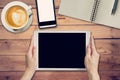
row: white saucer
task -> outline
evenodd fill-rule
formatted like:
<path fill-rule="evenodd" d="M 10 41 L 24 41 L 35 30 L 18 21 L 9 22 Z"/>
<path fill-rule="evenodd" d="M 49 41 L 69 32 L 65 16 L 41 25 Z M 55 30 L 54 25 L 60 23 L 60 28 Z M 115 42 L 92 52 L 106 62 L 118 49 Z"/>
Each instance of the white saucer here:
<path fill-rule="evenodd" d="M 19 33 L 24 31 L 29 28 L 32 22 L 33 18 L 33 14 L 31 9 L 32 7 L 25 4 L 25 3 L 18 1 L 14 1 L 9 3 L 3 8 L 1 15 L 1 19 L 2 23 L 5 28 L 6 29 L 11 32 L 15 33 Z M 28 23 L 23 27 L 19 29 L 14 29 L 10 27 L 9 26 L 6 22 L 5 20 L 5 16 L 6 12 L 10 7 L 15 6 L 17 6 L 15 5 L 22 6 L 24 9 L 25 7 L 25 9 L 27 12 L 29 16 Z"/>

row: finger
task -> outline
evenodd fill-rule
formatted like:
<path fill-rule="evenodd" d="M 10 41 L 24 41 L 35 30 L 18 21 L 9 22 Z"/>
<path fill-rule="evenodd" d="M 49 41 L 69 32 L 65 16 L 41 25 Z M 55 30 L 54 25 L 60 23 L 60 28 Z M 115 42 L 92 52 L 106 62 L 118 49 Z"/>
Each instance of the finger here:
<path fill-rule="evenodd" d="M 36 48 L 34 45 L 33 56 L 36 60 L 37 53 Z"/>
<path fill-rule="evenodd" d="M 29 50 L 27 55 L 31 57 L 32 57 L 32 52 L 34 44 L 33 37 L 32 38 L 30 44 Z"/>
<path fill-rule="evenodd" d="M 91 49 L 90 44 L 91 46 L 91 39 L 87 47 L 87 51 L 86 55 L 89 56 L 91 55 Z"/>
<path fill-rule="evenodd" d="M 31 42 L 31 50 L 34 45 L 34 37 L 32 35 Z"/>
<path fill-rule="evenodd" d="M 94 38 L 95 37 L 91 36 L 91 46 L 93 54 L 97 52 L 95 44 Z"/>

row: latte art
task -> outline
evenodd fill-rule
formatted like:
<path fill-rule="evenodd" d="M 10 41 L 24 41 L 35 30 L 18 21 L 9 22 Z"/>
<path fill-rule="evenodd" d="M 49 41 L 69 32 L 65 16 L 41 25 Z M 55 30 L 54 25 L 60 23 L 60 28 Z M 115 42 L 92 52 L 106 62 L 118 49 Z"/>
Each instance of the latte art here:
<path fill-rule="evenodd" d="M 7 11 L 6 16 L 6 22 L 7 22 L 9 26 L 16 28 L 20 28 L 27 23 L 28 19 L 28 16 L 26 10 L 20 6 L 14 6 L 12 7 Z"/>
<path fill-rule="evenodd" d="M 20 1 L 13 1 L 4 6 L 3 10 L 2 8 L 1 17 L 1 21 L 4 28 L 9 31 L 15 33 L 19 33 L 24 31 L 28 29 L 31 25 L 33 18 L 33 13 L 31 9 L 32 9 L 32 7 L 27 5 L 27 4 L 24 3 Z"/>
<path fill-rule="evenodd" d="M 26 16 L 25 12 L 19 9 L 20 10 L 15 10 L 17 11 L 13 12 L 11 18 L 12 16 L 12 20 L 14 24 L 15 22 L 15 25 L 19 26 L 23 26 L 21 25 L 24 24 L 27 19 Z"/>

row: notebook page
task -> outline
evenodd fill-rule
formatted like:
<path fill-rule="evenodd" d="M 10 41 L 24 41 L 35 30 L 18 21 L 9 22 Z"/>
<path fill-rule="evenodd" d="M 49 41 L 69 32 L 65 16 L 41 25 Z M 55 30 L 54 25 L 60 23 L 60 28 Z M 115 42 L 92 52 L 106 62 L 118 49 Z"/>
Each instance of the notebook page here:
<path fill-rule="evenodd" d="M 61 0 L 60 9 L 59 10 L 59 14 L 69 16 L 75 18 L 82 19 L 83 20 L 90 21 L 90 19 L 91 15 L 94 2 L 94 0 Z"/>
<path fill-rule="evenodd" d="M 118 28 L 120 28 L 120 1 L 119 1 L 116 13 L 113 15 L 111 15 L 112 10 L 114 3 L 115 0 L 101 0 L 98 8 L 97 14 L 95 19 L 95 23 L 101 24 L 113 27 Z"/>

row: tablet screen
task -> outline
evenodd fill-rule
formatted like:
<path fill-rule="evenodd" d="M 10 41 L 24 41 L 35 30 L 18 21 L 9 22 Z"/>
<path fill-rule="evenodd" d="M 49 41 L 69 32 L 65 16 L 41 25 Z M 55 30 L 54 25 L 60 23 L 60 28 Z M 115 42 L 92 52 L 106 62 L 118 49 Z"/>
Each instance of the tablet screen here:
<path fill-rule="evenodd" d="M 39 33 L 38 36 L 39 39 L 38 44 L 39 47 L 38 52 L 38 67 L 41 68 L 85 68 L 84 61 L 85 54 L 86 52 L 86 33 Z"/>

